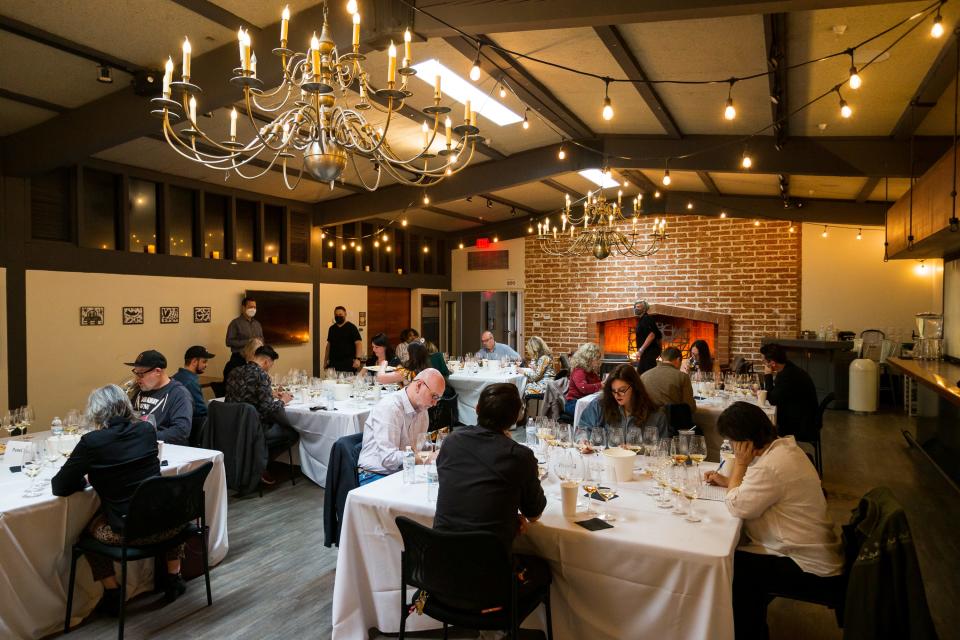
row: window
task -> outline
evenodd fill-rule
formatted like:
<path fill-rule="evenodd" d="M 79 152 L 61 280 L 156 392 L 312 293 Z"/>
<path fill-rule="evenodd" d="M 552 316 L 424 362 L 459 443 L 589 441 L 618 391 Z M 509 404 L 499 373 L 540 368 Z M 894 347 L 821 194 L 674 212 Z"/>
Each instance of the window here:
<path fill-rule="evenodd" d="M 403 231 L 398 229 L 394 231 L 394 237 L 393 248 L 395 269 L 399 272 L 405 271 L 406 243 L 406 233 Z"/>
<path fill-rule="evenodd" d="M 422 254 L 422 248 L 421 237 L 417 234 L 410 234 L 410 250 L 409 267 L 411 273 L 419 273 L 420 269 Z"/>
<path fill-rule="evenodd" d="M 30 221 L 31 235 L 34 239 L 71 241 L 71 186 L 70 169 L 59 169 L 46 174 L 33 177 L 30 181 L 31 194 Z"/>
<path fill-rule="evenodd" d="M 391 232 L 384 230 L 378 238 L 380 246 L 376 249 L 379 255 L 380 266 L 379 271 L 386 273 L 392 272 L 391 261 L 393 254 L 393 243 L 391 239 Z"/>
<path fill-rule="evenodd" d="M 436 249 L 435 258 L 437 267 L 436 272 L 439 275 L 447 275 L 447 262 L 449 255 L 445 244 L 445 240 L 439 237 L 436 241 Z"/>
<path fill-rule="evenodd" d="M 371 224 L 363 223 L 360 225 L 362 239 L 361 243 L 362 247 L 362 251 L 360 256 L 361 268 L 367 271 L 377 271 L 377 257 L 373 245 L 374 239 L 373 234 L 376 229 Z"/>
<path fill-rule="evenodd" d="M 119 218 L 120 202 L 119 193 L 120 179 L 117 175 L 95 170 L 83 169 L 83 201 L 81 211 L 81 224 L 80 243 L 82 247 L 105 249 L 115 249 L 117 245 L 116 240 L 116 231 Z"/>
<path fill-rule="evenodd" d="M 259 205 L 255 202 L 237 199 L 236 204 L 235 251 L 234 257 L 235 261 L 254 261 L 254 253 L 258 253 L 256 243 L 257 210 Z"/>
<path fill-rule="evenodd" d="M 129 251 L 141 253 L 146 252 L 156 252 L 157 242 L 157 183 L 134 178 L 130 178 L 128 182 L 129 215 L 128 238 Z"/>
<path fill-rule="evenodd" d="M 322 252 L 323 268 L 338 268 L 337 253 L 337 244 L 338 240 L 336 237 L 337 227 L 329 227 L 323 229 L 323 233 L 322 244 L 323 242 Z"/>
<path fill-rule="evenodd" d="M 289 235 L 289 256 L 288 260 L 290 263 L 305 264 L 310 264 L 311 224 L 311 217 L 309 213 L 299 212 L 291 212 L 289 218 L 288 237 Z M 326 238 L 322 238 L 321 241 L 326 246 Z"/>
<path fill-rule="evenodd" d="M 357 250 L 358 242 L 356 239 L 358 225 L 352 223 L 343 225 L 342 230 L 342 235 L 343 239 L 340 243 L 340 247 L 343 257 L 343 268 L 351 270 L 356 269 L 359 261 L 359 253 Z"/>
<path fill-rule="evenodd" d="M 170 186 L 168 191 L 169 195 L 168 220 L 168 230 L 169 240 L 168 251 L 169 255 L 193 256 L 194 227 L 196 214 L 196 191 L 174 186 Z"/>
<path fill-rule="evenodd" d="M 204 197 L 204 256 L 221 259 L 226 257 L 224 253 L 224 233 L 226 216 L 229 202 L 228 197 L 216 194 L 206 193 Z"/>
<path fill-rule="evenodd" d="M 424 238 L 420 250 L 422 255 L 423 265 L 423 274 L 430 274 L 434 273 L 435 255 L 434 243 L 432 238 Z"/>
<path fill-rule="evenodd" d="M 265 205 L 264 210 L 264 235 L 263 262 L 270 262 L 274 260 L 278 262 L 284 261 L 286 257 L 282 249 L 282 226 L 284 211 L 283 207 L 271 205 Z"/>

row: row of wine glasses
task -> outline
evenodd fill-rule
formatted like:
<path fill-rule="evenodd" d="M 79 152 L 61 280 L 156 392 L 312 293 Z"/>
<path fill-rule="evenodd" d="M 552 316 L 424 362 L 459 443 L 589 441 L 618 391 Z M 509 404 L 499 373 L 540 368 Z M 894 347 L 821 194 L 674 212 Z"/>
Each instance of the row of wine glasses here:
<path fill-rule="evenodd" d="M 617 517 L 606 509 L 606 503 L 617 496 L 617 484 L 615 475 L 607 475 L 605 461 L 599 456 L 583 454 L 578 449 L 570 447 L 559 450 L 554 467 L 558 478 L 562 482 L 571 482 L 582 486 L 587 496 L 587 508 L 586 515 L 608 521 L 615 521 Z M 595 501 L 600 505 L 600 510 L 596 511 L 592 506 Z"/>
<path fill-rule="evenodd" d="M 696 511 L 696 501 L 702 488 L 702 475 L 700 471 L 700 463 L 706 458 L 706 445 L 704 436 L 682 434 L 673 438 L 660 440 L 653 455 L 652 468 L 656 485 L 649 493 L 655 496 L 655 501 L 658 507 L 672 510 L 673 515 L 684 516 L 689 522 L 699 522 L 700 518 Z M 694 464 L 688 465 L 688 460 Z"/>
<path fill-rule="evenodd" d="M 0 420 L 0 425 L 7 433 L 9 438 L 18 435 L 25 435 L 35 420 L 35 414 L 33 410 L 30 406 L 24 406 L 16 409 L 12 409 L 4 416 Z"/>

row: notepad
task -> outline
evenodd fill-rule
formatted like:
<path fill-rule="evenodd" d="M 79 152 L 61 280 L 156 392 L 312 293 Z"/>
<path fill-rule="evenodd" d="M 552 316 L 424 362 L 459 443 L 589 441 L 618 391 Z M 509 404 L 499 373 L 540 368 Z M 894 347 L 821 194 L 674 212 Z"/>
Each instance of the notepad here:
<path fill-rule="evenodd" d="M 699 499 L 724 502 L 727 491 L 725 487 L 714 485 L 708 485 L 704 484 L 701 488 Z"/>

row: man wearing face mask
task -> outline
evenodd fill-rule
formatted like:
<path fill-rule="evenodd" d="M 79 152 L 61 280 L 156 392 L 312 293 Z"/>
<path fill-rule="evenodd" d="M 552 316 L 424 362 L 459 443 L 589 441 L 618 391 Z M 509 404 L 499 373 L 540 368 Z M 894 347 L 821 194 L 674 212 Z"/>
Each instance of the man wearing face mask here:
<path fill-rule="evenodd" d="M 244 297 L 241 304 L 242 309 L 240 315 L 231 321 L 228 327 L 226 335 L 226 345 L 231 351 L 231 356 L 225 367 L 225 372 L 247 363 L 241 352 L 251 338 L 263 339 L 263 332 L 261 324 L 255 318 L 258 303 L 251 297 Z M 223 379 L 226 383 L 226 372 Z"/>
<path fill-rule="evenodd" d="M 346 309 L 342 306 L 336 306 L 334 314 L 334 324 L 329 327 L 324 356 L 324 368 L 333 368 L 339 372 L 347 372 L 352 373 L 360 368 L 363 351 L 363 342 L 358 328 L 352 323 L 346 320 Z"/>
<path fill-rule="evenodd" d="M 656 367 L 658 358 L 661 352 L 661 344 L 662 334 L 655 322 L 648 313 L 650 304 L 645 301 L 639 300 L 634 303 L 634 313 L 637 318 L 636 331 L 636 342 L 638 350 L 634 355 L 639 373 L 643 373 Z"/>

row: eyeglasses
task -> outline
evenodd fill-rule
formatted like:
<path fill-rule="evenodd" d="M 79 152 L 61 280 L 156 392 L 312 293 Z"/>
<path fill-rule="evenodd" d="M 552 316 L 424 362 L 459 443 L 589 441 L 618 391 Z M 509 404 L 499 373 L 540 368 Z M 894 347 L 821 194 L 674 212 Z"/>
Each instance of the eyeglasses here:
<path fill-rule="evenodd" d="M 631 390 L 631 386 L 626 386 L 619 388 L 611 388 L 612 394 L 616 396 L 622 396 Z"/>
<path fill-rule="evenodd" d="M 431 397 L 433 401 L 438 401 L 441 399 L 441 395 L 434 393 L 432 389 L 427 385 L 425 381 L 421 380 L 416 381 L 420 383 L 425 387 L 431 392 Z"/>
<path fill-rule="evenodd" d="M 150 369 L 142 371 L 138 371 L 135 369 L 131 370 L 134 376 L 138 378 L 141 378 L 152 372 L 156 370 L 155 367 L 154 369 Z"/>

